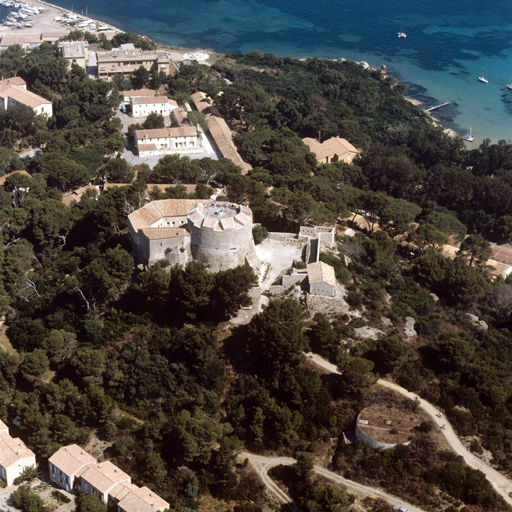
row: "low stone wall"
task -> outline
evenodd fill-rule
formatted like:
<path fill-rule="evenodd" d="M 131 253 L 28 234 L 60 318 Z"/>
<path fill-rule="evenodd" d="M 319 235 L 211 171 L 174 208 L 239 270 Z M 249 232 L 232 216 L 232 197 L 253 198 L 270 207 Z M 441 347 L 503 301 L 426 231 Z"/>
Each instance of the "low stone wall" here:
<path fill-rule="evenodd" d="M 285 290 L 284 286 L 280 285 L 272 285 L 274 286 L 270 286 L 269 291 L 270 295 L 278 295 L 284 292 Z"/>
<path fill-rule="evenodd" d="M 282 286 L 286 289 L 293 285 L 294 285 L 300 282 L 301 283 L 307 278 L 307 274 L 293 274 L 291 275 L 284 275 L 282 279 Z"/>

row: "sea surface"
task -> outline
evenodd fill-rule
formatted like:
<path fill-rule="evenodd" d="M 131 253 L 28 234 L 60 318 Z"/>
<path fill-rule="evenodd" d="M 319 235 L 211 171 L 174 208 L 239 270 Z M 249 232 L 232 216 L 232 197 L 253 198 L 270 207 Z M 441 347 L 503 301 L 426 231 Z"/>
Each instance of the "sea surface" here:
<path fill-rule="evenodd" d="M 440 108 L 435 115 L 444 125 L 464 135 L 471 129 L 477 145 L 486 137 L 494 141 L 512 139 L 512 91 L 505 86 L 512 81 L 512 5 L 510 0 L 475 1 L 433 0 L 426 1 L 410 0 L 185 0 L 50 0 L 55 4 L 85 15 L 86 7 L 89 16 L 148 37 L 160 43 L 188 48 L 205 48 L 224 53 L 245 53 L 255 49 L 265 52 L 272 52 L 279 56 L 337 58 L 368 62 L 373 67 L 388 66 L 392 74 L 409 86 L 410 97 L 423 101 L 427 107 L 449 102 L 448 106 Z M 407 35 L 407 39 L 397 39 L 397 33 L 402 28 Z M 490 82 L 486 84 L 477 81 L 482 74 Z"/>

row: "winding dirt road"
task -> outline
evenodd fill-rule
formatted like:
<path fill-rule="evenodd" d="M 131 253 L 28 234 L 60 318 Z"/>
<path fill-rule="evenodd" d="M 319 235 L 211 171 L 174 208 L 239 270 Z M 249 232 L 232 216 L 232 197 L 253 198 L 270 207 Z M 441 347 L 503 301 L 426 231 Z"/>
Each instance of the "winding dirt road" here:
<path fill-rule="evenodd" d="M 281 503 L 290 505 L 295 510 L 300 510 L 292 501 L 290 497 L 276 484 L 268 474 L 269 470 L 278 465 L 294 465 L 297 460 L 287 457 L 266 457 L 253 454 L 246 452 L 242 452 L 239 457 L 248 458 L 252 466 L 262 479 L 264 483 L 277 498 Z M 374 488 L 365 486 L 344 478 L 343 477 L 320 466 L 315 465 L 315 472 L 339 484 L 346 486 L 348 490 L 356 493 L 375 498 L 381 498 L 393 505 L 397 504 L 405 508 L 411 512 L 424 512 L 424 510 L 409 504 L 394 496 Z"/>
<path fill-rule="evenodd" d="M 382 386 L 393 390 L 411 399 L 418 398 L 421 406 L 432 418 L 435 424 L 439 427 L 446 425 L 441 431 L 444 435 L 448 443 L 457 454 L 463 457 L 467 465 L 484 473 L 495 489 L 503 498 L 508 504 L 512 505 L 512 497 L 508 494 L 512 492 L 512 481 L 478 458 L 463 446 L 452 427 L 444 416 L 439 418 L 441 412 L 431 404 L 400 386 L 384 379 L 379 379 L 378 384 Z M 319 366 L 333 373 L 339 373 L 337 367 L 319 355 L 310 353 L 305 355 Z"/>

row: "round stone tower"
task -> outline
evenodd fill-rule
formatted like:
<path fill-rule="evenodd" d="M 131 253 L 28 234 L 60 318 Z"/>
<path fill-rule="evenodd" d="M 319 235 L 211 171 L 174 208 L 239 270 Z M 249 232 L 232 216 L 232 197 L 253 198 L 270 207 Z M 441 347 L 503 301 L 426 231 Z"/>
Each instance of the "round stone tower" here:
<path fill-rule="evenodd" d="M 255 253 L 252 231 L 253 226 L 252 217 L 252 212 L 249 207 L 223 202 L 214 202 L 207 204 L 199 204 L 187 213 L 188 228 L 191 235 L 191 251 L 193 259 L 201 261 L 211 270 L 215 272 L 247 264 L 258 267 L 259 262 Z"/>

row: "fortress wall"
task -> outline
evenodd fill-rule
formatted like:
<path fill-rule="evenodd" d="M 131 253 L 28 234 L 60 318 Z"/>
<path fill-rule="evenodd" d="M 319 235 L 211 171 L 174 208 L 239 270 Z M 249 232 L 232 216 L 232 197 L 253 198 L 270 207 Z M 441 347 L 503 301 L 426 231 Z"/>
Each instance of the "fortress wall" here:
<path fill-rule="evenodd" d="M 294 241 L 297 241 L 297 235 L 293 233 L 288 233 L 272 232 L 270 233 L 269 234 L 269 239 L 273 240 L 288 241 L 291 239 Z"/>
<path fill-rule="evenodd" d="M 147 258 L 148 262 L 147 265 L 151 265 L 162 259 L 166 259 L 173 264 L 181 263 L 182 264 L 186 262 L 190 253 L 190 237 L 183 237 L 179 236 L 170 238 L 150 240 L 148 242 L 149 252 Z M 185 251 L 180 251 L 183 247 Z M 150 253 L 151 257 L 149 260 L 149 255 Z"/>
<path fill-rule="evenodd" d="M 234 229 L 219 230 L 217 231 L 210 228 L 196 227 L 190 219 L 188 225 L 191 235 L 192 240 L 191 247 L 191 253 L 194 259 L 201 261 L 213 271 L 224 270 L 245 264 L 246 255 L 251 254 L 254 250 L 254 244 L 252 234 L 252 222 L 248 221 L 246 225 L 238 227 Z"/>

